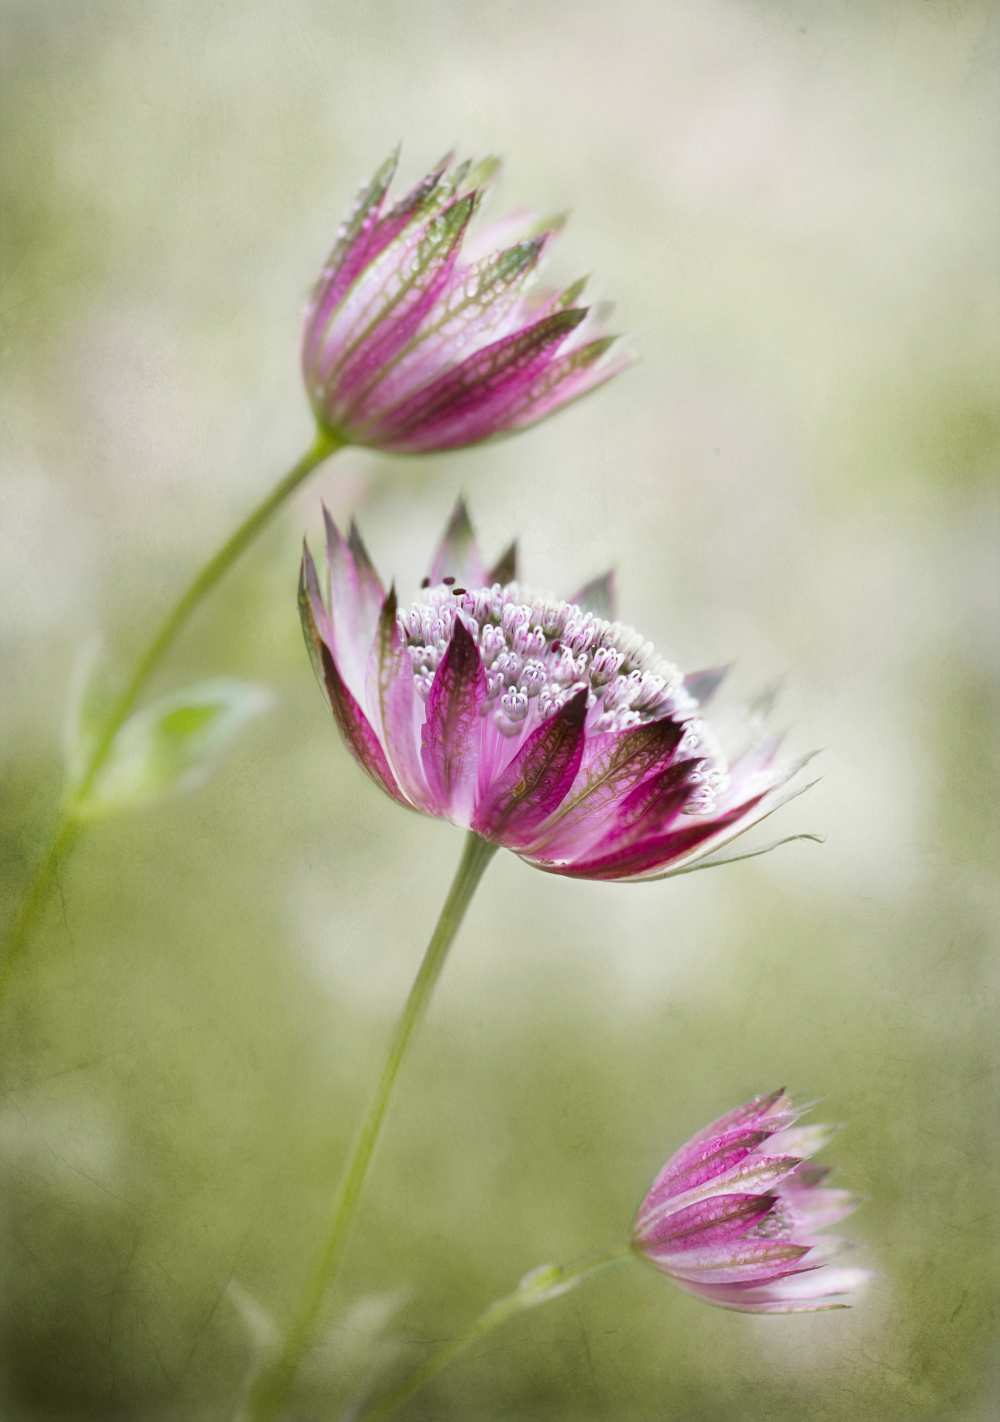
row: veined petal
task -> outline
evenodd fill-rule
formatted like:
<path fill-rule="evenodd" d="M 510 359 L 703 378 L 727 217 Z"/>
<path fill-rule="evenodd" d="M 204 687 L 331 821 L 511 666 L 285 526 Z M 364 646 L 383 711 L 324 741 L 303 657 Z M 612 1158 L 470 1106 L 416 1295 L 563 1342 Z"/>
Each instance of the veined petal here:
<path fill-rule="evenodd" d="M 536 729 L 527 739 L 511 762 L 494 782 L 480 787 L 481 797 L 473 825 L 478 832 L 513 847 L 530 838 L 537 828 L 562 801 L 574 780 L 581 760 L 585 735 L 584 726 L 587 710 L 587 691 L 582 689 Z"/>
<path fill-rule="evenodd" d="M 565 801 L 542 827 L 530 847 L 530 858 L 541 867 L 558 872 L 603 831 L 606 816 L 624 796 L 658 767 L 668 765 L 683 736 L 683 725 L 668 716 L 659 720 L 620 731 L 589 735 L 576 781 Z"/>
<path fill-rule="evenodd" d="M 358 762 L 379 787 L 400 804 L 412 808 L 401 791 L 390 767 L 379 739 L 359 704 L 341 675 L 331 650 L 321 636 L 315 622 L 306 569 L 304 561 L 299 602 L 304 634 L 332 712 L 346 744 Z"/>
<path fill-rule="evenodd" d="M 371 228 L 360 266 L 352 272 L 352 279 L 339 293 L 338 301 L 325 315 L 324 322 L 315 321 L 316 333 L 310 370 L 314 380 L 325 386 L 358 333 L 367 329 L 373 311 L 378 309 L 379 302 L 392 298 L 385 290 L 387 284 L 396 286 L 416 253 L 427 226 L 452 194 L 442 181 L 449 159 L 445 159 Z"/>
<path fill-rule="evenodd" d="M 733 1193 L 771 1193 L 802 1164 L 797 1157 L 765 1155 L 755 1150 L 747 1154 L 735 1164 L 722 1173 L 708 1178 L 677 1193 L 666 1187 L 659 1190 L 654 1186 L 643 1201 L 636 1218 L 636 1232 L 642 1233 L 651 1228 L 664 1216 L 715 1195 Z"/>
<path fill-rule="evenodd" d="M 667 1199 L 682 1195 L 695 1187 L 726 1173 L 768 1139 L 768 1131 L 740 1124 L 733 1129 L 699 1142 L 691 1142 L 668 1161 L 658 1174 L 646 1197 L 640 1212 L 640 1218 L 647 1209 L 654 1210 Z"/>
<path fill-rule="evenodd" d="M 348 539 L 343 538 L 328 510 L 324 507 L 329 585 L 328 597 L 332 638 L 331 649 L 353 694 L 359 699 L 364 696 L 368 657 L 385 593 L 356 527 L 352 524 Z"/>
<path fill-rule="evenodd" d="M 481 736 L 481 715 L 486 696 L 486 683 L 478 647 L 460 619 L 456 619 L 448 648 L 437 670 L 428 697 L 422 735 L 422 762 L 436 812 L 458 823 L 468 823 L 471 816 L 478 766 L 478 749 Z"/>
<path fill-rule="evenodd" d="M 758 802 L 759 798 L 734 809 L 726 815 L 704 819 L 694 819 L 685 827 L 653 835 L 641 841 L 566 865 L 554 867 L 553 871 L 567 876 L 619 881 L 658 877 L 654 872 L 687 856 L 722 835 L 730 826 L 748 816 Z"/>
<path fill-rule="evenodd" d="M 451 368 L 458 353 L 464 358 L 512 331 L 518 323 L 521 288 L 536 267 L 546 247 L 549 234 L 542 234 L 502 251 L 495 252 L 471 266 L 456 261 L 438 292 L 433 310 L 382 369 L 377 381 L 372 383 L 357 408 L 363 416 L 377 417 L 379 411 L 389 412 L 411 394 Z"/>
<path fill-rule="evenodd" d="M 447 286 L 457 259 L 459 246 L 477 202 L 476 193 L 458 199 L 427 223 L 415 244 L 415 250 L 407 263 L 386 273 L 380 292 L 351 330 L 337 330 L 341 347 L 335 363 L 341 405 L 347 419 L 358 419 L 364 424 L 367 397 L 382 377 L 386 368 L 413 338 Z"/>
<path fill-rule="evenodd" d="M 485 346 L 402 402 L 393 412 L 391 447 L 400 450 L 441 449 L 485 439 L 503 426 L 505 413 L 516 401 L 523 386 L 548 364 L 554 351 L 586 316 L 583 310 L 573 309 L 555 313 L 520 331 Z"/>
<path fill-rule="evenodd" d="M 750 1227 L 771 1212 L 777 1199 L 773 1194 L 734 1194 L 717 1195 L 680 1210 L 661 1215 L 652 1228 L 637 1233 L 636 1238 L 644 1248 L 660 1247 L 674 1251 L 731 1241 L 743 1236 Z"/>
<path fill-rule="evenodd" d="M 427 808 L 430 800 L 419 751 L 419 724 L 424 711 L 416 691 L 410 659 L 397 623 L 397 600 L 394 586 L 389 591 L 382 606 L 369 666 L 367 700 L 390 766 L 407 797 L 419 808 Z"/>
<path fill-rule="evenodd" d="M 517 430 L 536 423 L 601 386 L 624 371 L 633 361 L 625 352 L 612 359 L 604 359 L 618 337 L 602 336 L 567 352 L 554 360 L 531 381 L 526 383 L 515 406 L 509 411 L 508 428 Z"/>
<path fill-rule="evenodd" d="M 817 780 L 783 791 L 784 784 L 796 775 L 810 757 L 806 757 L 784 773 L 775 773 L 769 787 L 749 799 L 745 803 L 715 814 L 710 821 L 715 827 L 709 839 L 700 840 L 672 857 L 669 862 L 664 860 L 659 873 L 656 865 L 637 876 L 646 881 L 667 878 L 696 869 L 735 862 L 742 858 L 751 858 L 787 843 L 802 839 L 822 843 L 822 838 L 813 834 L 794 834 L 758 850 L 752 850 L 744 855 L 718 857 L 719 851 L 814 786 Z M 717 812 L 725 806 L 717 804 Z"/>
<path fill-rule="evenodd" d="M 649 776 L 624 797 L 617 807 L 610 829 L 587 852 L 597 858 L 603 852 L 618 853 L 651 835 L 664 833 L 682 812 L 695 786 L 695 777 L 700 760 L 684 760 L 672 764 L 666 769 Z"/>
<path fill-rule="evenodd" d="M 707 1284 L 727 1284 L 739 1282 L 763 1283 L 816 1267 L 808 1262 L 809 1247 L 779 1240 L 745 1239 L 734 1244 L 674 1253 L 656 1248 L 644 1251 L 654 1264 L 670 1273 L 674 1278 Z"/>
<path fill-rule="evenodd" d="M 396 170 L 399 154 L 398 146 L 359 192 L 351 212 L 338 233 L 336 242 L 313 292 L 304 327 L 303 359 L 307 380 L 311 378 L 310 369 L 331 314 L 369 259 L 373 244 L 373 236 L 385 196 Z"/>

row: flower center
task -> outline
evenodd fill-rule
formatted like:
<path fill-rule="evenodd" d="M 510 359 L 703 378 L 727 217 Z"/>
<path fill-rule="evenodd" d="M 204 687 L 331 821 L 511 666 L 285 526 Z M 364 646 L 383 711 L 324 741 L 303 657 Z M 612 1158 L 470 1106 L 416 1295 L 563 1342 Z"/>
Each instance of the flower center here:
<path fill-rule="evenodd" d="M 677 757 L 701 759 L 701 765 L 692 772 L 693 792 L 686 808 L 693 813 L 709 812 L 726 777 L 725 761 L 710 731 L 697 716 L 698 704 L 685 688 L 682 674 L 632 628 L 516 583 L 473 589 L 456 586 L 453 578 L 423 590 L 420 600 L 398 614 L 399 626 L 409 652 L 418 693 L 426 698 L 451 639 L 456 617 L 460 618 L 477 645 L 486 677 L 488 713 L 503 736 L 521 736 L 583 689 L 587 690 L 588 732 L 613 732 L 668 717 L 685 724 Z"/>

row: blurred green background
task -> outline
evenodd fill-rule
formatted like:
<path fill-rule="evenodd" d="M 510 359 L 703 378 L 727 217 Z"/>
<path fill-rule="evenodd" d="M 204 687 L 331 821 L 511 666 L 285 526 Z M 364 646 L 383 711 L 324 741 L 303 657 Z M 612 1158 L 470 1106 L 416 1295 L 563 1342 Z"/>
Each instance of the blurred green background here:
<path fill-rule="evenodd" d="M 456 494 L 464 489 L 489 551 L 520 532 L 528 576 L 567 589 L 613 562 L 625 616 L 685 667 L 735 660 L 738 694 L 785 674 L 780 713 L 800 749 L 823 745 L 825 781 L 779 822 L 829 837 L 716 873 L 633 889 L 559 881 L 500 855 L 479 893 L 397 1101 L 352 1247 L 294 1415 L 334 1422 L 363 1387 L 415 1364 L 533 1265 L 616 1244 L 661 1158 L 716 1113 L 784 1080 L 848 1126 L 831 1148 L 838 1179 L 869 1197 L 850 1228 L 877 1277 L 860 1308 L 818 1317 L 750 1319 L 707 1309 L 636 1264 L 510 1326 L 446 1373 L 401 1415 L 418 1419 L 986 1419 L 996 1414 L 988 1360 L 996 1320 L 994 970 L 997 722 L 998 188 L 1000 17 L 993 1 L 560 3 L 122 0 L 2 0 L 0 195 L 2 782 L 0 870 L 6 920 L 45 841 L 60 790 L 59 744 L 77 649 L 99 629 L 125 659 L 187 576 L 310 439 L 296 363 L 300 305 L 357 184 L 401 136 L 407 178 L 453 143 L 509 160 L 495 207 L 574 208 L 555 273 L 594 271 L 642 363 L 609 389 L 529 435 L 473 452 L 413 462 L 349 452 L 316 476 L 193 624 L 158 681 L 162 689 L 217 673 L 265 682 L 279 697 L 200 792 L 96 828 L 73 859 L 0 1014 L 0 1411 L 5 1419 L 229 1419 L 251 1364 L 261 1314 L 286 1320 L 324 1224 L 331 1185 L 461 847 L 458 831 L 401 813 L 362 778 L 338 742 L 303 655 L 294 598 L 299 540 L 327 498 L 338 517 L 357 511 L 379 567 L 413 589 Z"/>

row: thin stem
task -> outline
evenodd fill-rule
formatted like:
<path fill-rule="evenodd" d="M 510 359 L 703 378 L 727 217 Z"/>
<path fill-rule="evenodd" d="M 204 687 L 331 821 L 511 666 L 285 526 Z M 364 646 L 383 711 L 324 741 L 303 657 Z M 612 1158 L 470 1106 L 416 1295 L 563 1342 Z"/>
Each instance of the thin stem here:
<path fill-rule="evenodd" d="M 279 1414 L 303 1358 L 311 1344 L 323 1301 L 338 1272 L 370 1165 L 389 1106 L 393 1088 L 416 1031 L 425 1014 L 450 949 L 480 879 L 497 848 L 470 831 L 445 903 L 390 1041 L 385 1061 L 332 1205 L 330 1221 L 323 1247 L 312 1269 L 280 1354 L 261 1374 L 252 1391 L 249 1403 L 250 1422 L 268 1422 Z"/>
<path fill-rule="evenodd" d="M 329 431 L 320 430 L 312 447 L 288 472 L 199 571 L 169 612 L 140 656 L 126 686 L 111 709 L 82 772 L 64 800 L 48 846 L 8 932 L 0 965 L 0 999 L 6 989 L 13 967 L 22 954 L 36 920 L 43 909 L 60 866 L 81 830 L 76 811 L 87 797 L 110 754 L 118 734 L 134 708 L 144 686 L 198 606 L 265 527 L 291 494 L 319 464 L 344 444 Z"/>
<path fill-rule="evenodd" d="M 529 1274 L 512 1293 L 495 1301 L 478 1317 L 468 1330 L 433 1353 L 395 1390 L 357 1415 L 357 1422 L 382 1422 L 408 1401 L 431 1380 L 477 1343 L 516 1315 L 561 1297 L 582 1282 L 612 1265 L 623 1262 L 631 1257 L 631 1249 L 625 1248 L 594 1257 L 575 1266 L 570 1265 Z M 535 1283 L 537 1276 L 543 1273 L 551 1278 L 551 1282 Z"/>

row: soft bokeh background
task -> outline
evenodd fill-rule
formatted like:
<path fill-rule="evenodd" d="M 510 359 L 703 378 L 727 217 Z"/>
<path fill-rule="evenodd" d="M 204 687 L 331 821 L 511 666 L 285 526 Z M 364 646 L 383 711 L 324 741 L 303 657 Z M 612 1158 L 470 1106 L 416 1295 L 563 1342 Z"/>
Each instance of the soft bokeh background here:
<path fill-rule="evenodd" d="M 786 675 L 780 713 L 798 747 L 825 746 L 825 779 L 781 824 L 829 836 L 728 870 L 637 889 L 563 882 L 500 856 L 481 889 L 401 1091 L 298 1416 L 334 1420 L 363 1385 L 416 1363 L 531 1266 L 617 1243 L 661 1158 L 702 1122 L 755 1091 L 786 1080 L 849 1125 L 834 1144 L 839 1179 L 869 1197 L 852 1230 L 878 1275 L 861 1308 L 812 1318 L 751 1320 L 706 1309 L 634 1265 L 497 1334 L 408 1407 L 417 1419 L 985 1419 L 995 1414 L 988 1359 L 995 1320 L 994 987 L 988 956 L 996 915 L 998 300 L 998 13 L 992 1 L 516 3 L 483 0 L 85 3 L 3 0 L 0 69 L 3 738 L 0 861 L 6 918 L 43 844 L 59 795 L 61 735 L 76 649 L 99 629 L 125 659 L 175 589 L 310 438 L 295 360 L 301 301 L 356 185 L 400 136 L 411 175 L 453 143 L 509 159 L 499 203 L 574 208 L 556 272 L 594 271 L 643 362 L 612 388 L 527 436 L 476 452 L 415 462 L 351 453 L 314 478 L 187 632 L 158 684 L 226 673 L 267 683 L 279 698 L 196 795 L 96 828 L 72 861 L 0 1016 L 2 1408 L 5 1419 L 227 1419 L 252 1362 L 254 1318 L 286 1319 L 324 1223 L 332 1182 L 460 848 L 457 832 L 402 814 L 363 780 L 337 741 L 302 651 L 294 600 L 298 542 L 326 498 L 339 516 L 357 510 L 379 565 L 411 587 L 457 492 L 465 490 L 489 550 L 520 532 L 528 572 L 564 588 L 614 562 L 626 616 L 687 667 L 734 659 L 737 693 Z"/>

